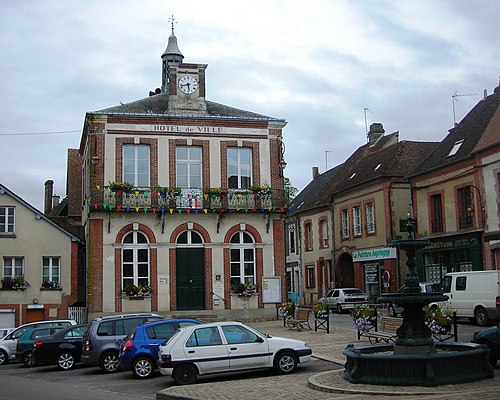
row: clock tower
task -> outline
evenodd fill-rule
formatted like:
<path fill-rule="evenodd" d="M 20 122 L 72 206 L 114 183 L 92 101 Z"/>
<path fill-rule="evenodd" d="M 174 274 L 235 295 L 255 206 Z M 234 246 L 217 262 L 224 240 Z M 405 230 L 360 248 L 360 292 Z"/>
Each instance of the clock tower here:
<path fill-rule="evenodd" d="M 169 38 L 167 48 L 162 56 L 162 83 L 161 92 L 169 95 L 168 108 L 168 113 L 173 113 L 199 115 L 206 115 L 207 109 L 205 98 L 205 70 L 208 64 L 201 64 L 183 63 L 184 57 L 178 48 L 177 39 L 174 33 L 173 18 L 172 20 L 172 32 Z"/>

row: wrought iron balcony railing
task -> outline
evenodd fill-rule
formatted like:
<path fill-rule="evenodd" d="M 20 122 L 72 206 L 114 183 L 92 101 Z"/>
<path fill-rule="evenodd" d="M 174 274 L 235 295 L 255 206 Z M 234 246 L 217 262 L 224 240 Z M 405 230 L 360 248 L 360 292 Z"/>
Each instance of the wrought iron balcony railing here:
<path fill-rule="evenodd" d="M 134 188 L 118 189 L 107 186 L 97 186 L 91 189 L 88 205 L 91 210 L 125 211 L 162 213 L 185 212 L 247 212 L 287 212 L 285 192 L 281 189 L 262 189 L 258 190 L 226 189 L 176 188 Z"/>

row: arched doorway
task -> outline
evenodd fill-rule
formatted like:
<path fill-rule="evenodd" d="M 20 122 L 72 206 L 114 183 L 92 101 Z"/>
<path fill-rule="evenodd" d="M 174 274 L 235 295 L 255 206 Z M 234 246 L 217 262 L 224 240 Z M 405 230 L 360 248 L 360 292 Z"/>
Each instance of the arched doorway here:
<path fill-rule="evenodd" d="M 204 249 L 202 237 L 195 231 L 189 230 L 181 233 L 178 237 L 176 242 L 177 246 L 176 251 L 176 297 L 178 310 L 200 310 L 205 309 L 204 255 Z"/>
<path fill-rule="evenodd" d="M 335 273 L 335 277 L 336 287 L 341 288 L 347 288 L 354 287 L 355 283 L 354 276 L 354 272 L 352 256 L 347 253 L 343 253 L 338 260 L 338 266 Z"/>

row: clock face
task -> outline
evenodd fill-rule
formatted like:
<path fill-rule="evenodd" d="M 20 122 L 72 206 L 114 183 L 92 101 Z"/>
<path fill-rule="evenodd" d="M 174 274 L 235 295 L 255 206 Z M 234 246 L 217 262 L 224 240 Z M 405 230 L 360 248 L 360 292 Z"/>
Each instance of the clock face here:
<path fill-rule="evenodd" d="M 195 92 L 196 91 L 198 87 L 198 83 L 194 77 L 187 75 L 180 77 L 178 84 L 181 91 L 182 92 L 186 94 L 191 94 Z"/>

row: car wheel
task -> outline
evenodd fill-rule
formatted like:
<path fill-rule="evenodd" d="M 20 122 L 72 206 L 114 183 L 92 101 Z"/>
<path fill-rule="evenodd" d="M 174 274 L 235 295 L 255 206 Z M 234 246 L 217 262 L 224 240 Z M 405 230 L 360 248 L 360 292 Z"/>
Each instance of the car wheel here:
<path fill-rule="evenodd" d="M 278 354 L 275 358 L 274 363 L 274 367 L 277 372 L 281 374 L 288 374 L 294 372 L 297 366 L 297 360 L 294 354 L 288 351 L 285 351 Z"/>
<path fill-rule="evenodd" d="M 343 312 L 342 306 L 339 302 L 339 304 L 337 304 L 336 309 L 339 314 L 342 314 Z"/>
<path fill-rule="evenodd" d="M 35 360 L 33 356 L 33 352 L 31 351 L 27 351 L 29 352 L 24 353 L 23 358 L 23 363 L 25 367 L 34 367 L 36 364 Z"/>
<path fill-rule="evenodd" d="M 479 307 L 475 310 L 474 314 L 476 323 L 480 326 L 487 326 L 489 322 L 489 319 L 485 309 L 483 307 Z"/>
<path fill-rule="evenodd" d="M 118 354 L 114 352 L 107 352 L 101 357 L 100 364 L 101 369 L 108 373 L 113 373 L 118 371 L 119 363 Z"/>
<path fill-rule="evenodd" d="M 397 313 L 393 304 L 390 304 L 388 308 L 388 315 L 391 317 L 396 317 L 397 315 Z"/>
<path fill-rule="evenodd" d="M 72 369 L 75 365 L 75 361 L 74 357 L 71 353 L 67 352 L 63 352 L 58 355 L 57 361 L 57 365 L 60 370 L 68 370 Z"/>
<path fill-rule="evenodd" d="M 134 361 L 132 368 L 133 375 L 137 378 L 142 379 L 149 378 L 153 375 L 155 367 L 152 361 L 147 357 L 141 357 Z"/>
<path fill-rule="evenodd" d="M 174 370 L 172 376 L 176 384 L 180 385 L 184 385 L 191 384 L 195 383 L 197 378 L 197 372 L 196 368 L 192 365 L 188 364 L 182 364 L 184 365 L 177 366 Z"/>
<path fill-rule="evenodd" d="M 0 365 L 6 364 L 9 363 L 9 358 L 4 350 L 0 350 Z"/>

